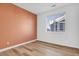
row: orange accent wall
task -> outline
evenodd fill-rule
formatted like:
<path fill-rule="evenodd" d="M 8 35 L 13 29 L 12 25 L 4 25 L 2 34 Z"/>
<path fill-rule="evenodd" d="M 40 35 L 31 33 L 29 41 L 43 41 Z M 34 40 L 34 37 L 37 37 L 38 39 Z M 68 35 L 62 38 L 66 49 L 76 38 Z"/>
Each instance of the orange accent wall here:
<path fill-rule="evenodd" d="M 37 35 L 36 32 L 37 34 L 37 29 L 36 31 L 37 27 L 36 29 L 37 25 L 36 27 L 37 23 L 37 16 L 34 14 L 28 11 L 16 6 L 12 4 L 6 3 L 0 3 L 0 48 L 4 48 L 10 46 L 19 44 L 25 42 L 36 39 Z"/>

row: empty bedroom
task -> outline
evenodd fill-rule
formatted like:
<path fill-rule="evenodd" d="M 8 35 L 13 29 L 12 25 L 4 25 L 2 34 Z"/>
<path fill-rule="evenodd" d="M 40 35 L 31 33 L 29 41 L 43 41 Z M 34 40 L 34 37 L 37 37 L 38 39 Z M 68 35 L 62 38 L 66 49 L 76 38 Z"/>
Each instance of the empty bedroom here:
<path fill-rule="evenodd" d="M 78 32 L 79 28 L 79 3 L 0 3 L 0 56 L 79 56 L 79 30 Z"/>

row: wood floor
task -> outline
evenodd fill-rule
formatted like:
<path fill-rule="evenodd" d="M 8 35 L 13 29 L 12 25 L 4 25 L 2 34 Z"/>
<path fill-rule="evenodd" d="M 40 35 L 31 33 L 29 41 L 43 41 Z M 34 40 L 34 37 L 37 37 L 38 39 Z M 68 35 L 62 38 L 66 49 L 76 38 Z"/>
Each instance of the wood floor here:
<path fill-rule="evenodd" d="M 0 53 L 0 56 L 79 56 L 79 50 L 77 49 L 65 47 L 52 44 L 46 43 L 39 41 L 35 41 L 37 42 L 34 42 L 24 45 L 11 49 Z"/>

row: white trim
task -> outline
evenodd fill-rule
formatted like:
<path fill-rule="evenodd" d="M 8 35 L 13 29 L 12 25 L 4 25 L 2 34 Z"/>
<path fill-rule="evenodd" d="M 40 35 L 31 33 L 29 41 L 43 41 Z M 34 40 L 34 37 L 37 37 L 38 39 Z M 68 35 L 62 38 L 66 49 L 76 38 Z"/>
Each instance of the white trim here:
<path fill-rule="evenodd" d="M 79 47 L 72 46 L 66 45 L 68 44 L 63 44 L 62 42 L 62 44 L 54 42 L 50 42 L 43 40 L 37 40 L 40 41 L 45 42 L 58 45 L 71 48 L 78 49 L 79 49 Z"/>
<path fill-rule="evenodd" d="M 0 52 L 2 52 L 13 48 L 26 44 L 33 42 L 37 41 L 35 40 L 37 39 L 26 42 L 16 45 L 12 46 L 6 48 L 0 49 Z"/>

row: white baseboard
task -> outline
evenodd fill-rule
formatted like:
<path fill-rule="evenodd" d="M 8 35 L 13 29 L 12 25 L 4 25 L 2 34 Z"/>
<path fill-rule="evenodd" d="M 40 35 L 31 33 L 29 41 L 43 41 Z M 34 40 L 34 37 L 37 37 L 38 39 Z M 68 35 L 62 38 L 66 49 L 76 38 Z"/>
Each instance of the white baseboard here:
<path fill-rule="evenodd" d="M 35 40 L 37 39 L 26 42 L 16 45 L 12 46 L 6 48 L 0 49 L 0 52 L 2 52 L 13 48 L 26 44 L 33 42 L 37 41 Z"/>
<path fill-rule="evenodd" d="M 79 49 L 79 47 L 72 46 L 65 44 L 61 43 L 63 44 L 56 42 L 51 42 L 43 40 L 37 40 L 40 41 L 45 42 L 58 45 L 71 48 L 78 49 Z"/>

